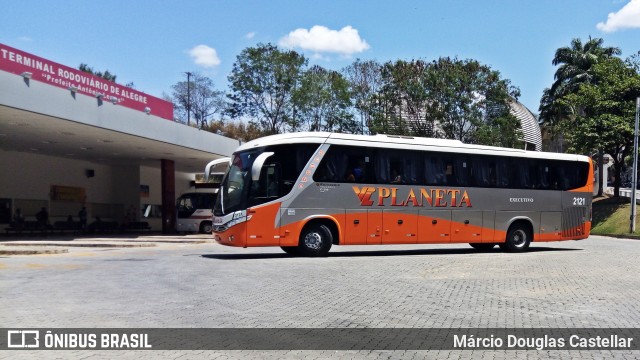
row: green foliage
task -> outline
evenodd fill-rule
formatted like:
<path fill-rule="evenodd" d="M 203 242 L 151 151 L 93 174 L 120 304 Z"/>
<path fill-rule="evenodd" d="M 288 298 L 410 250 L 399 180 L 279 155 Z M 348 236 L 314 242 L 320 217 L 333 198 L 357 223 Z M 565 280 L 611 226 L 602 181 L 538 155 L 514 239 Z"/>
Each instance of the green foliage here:
<path fill-rule="evenodd" d="M 366 127 L 370 133 L 381 133 L 459 139 L 468 143 L 515 147 L 521 147 L 521 134 L 518 120 L 510 114 L 510 102 L 519 95 L 518 89 L 511 86 L 509 81 L 501 78 L 499 73 L 476 61 L 442 58 L 432 62 L 422 60 L 389 62 L 381 65 L 374 61 L 357 60 L 340 73 L 317 66 L 306 68 L 307 60 L 295 51 L 284 51 L 271 44 L 261 44 L 245 49 L 238 57 L 228 78 L 231 86 L 229 113 L 234 118 L 250 118 L 265 135 L 292 131 L 329 131 L 351 133 L 364 133 Z"/>
<path fill-rule="evenodd" d="M 622 141 L 615 146 L 611 144 L 613 136 L 603 136 L 609 140 L 600 141 L 596 139 L 601 133 L 613 130 L 607 122 L 613 121 L 611 118 L 607 119 L 606 114 L 595 107 L 600 105 L 584 102 L 588 97 L 592 101 L 606 101 L 603 94 L 594 94 L 592 86 L 597 86 L 602 79 L 595 73 L 598 65 L 611 59 L 620 60 L 616 56 L 622 52 L 619 48 L 603 46 L 603 38 L 590 38 L 583 44 L 580 39 L 573 39 L 570 46 L 557 49 L 552 63 L 559 66 L 555 74 L 555 80 L 551 87 L 545 90 L 540 104 L 540 120 L 545 123 L 555 132 L 559 133 L 565 130 L 574 133 L 567 138 L 571 149 L 575 151 L 579 149 L 583 153 L 590 154 L 597 150 L 600 154 L 606 149 L 600 146 L 614 147 L 618 149 L 625 146 Z M 603 172 L 603 163 L 599 161 L 599 175 Z M 602 179 L 597 193 L 602 194 Z M 584 87 L 591 87 L 590 90 L 580 90 Z M 617 185 L 614 194 L 619 194 Z M 591 107 L 585 110 L 585 104 Z M 584 132 L 579 134 L 577 129 Z"/>
<path fill-rule="evenodd" d="M 349 83 L 341 74 L 335 71 L 330 71 L 316 65 L 303 73 L 299 86 L 293 91 L 293 98 L 295 106 L 295 121 L 290 124 L 293 130 L 303 129 L 310 131 L 321 131 L 353 133 L 361 132 L 359 125 L 353 118 L 353 114 L 349 110 L 351 106 L 351 95 L 349 91 Z"/>
<path fill-rule="evenodd" d="M 633 144 L 633 133 L 635 113 L 635 100 L 640 94 L 640 75 L 618 58 L 612 57 L 600 61 L 590 69 L 591 82 L 581 84 L 576 92 L 564 96 L 564 100 L 571 104 L 578 110 L 573 118 L 565 119 L 561 125 L 571 143 L 571 150 L 581 153 L 589 153 L 596 149 L 601 149 L 612 156 L 613 163 L 615 170 L 615 195 L 620 187 L 620 175 L 625 157 L 632 152 Z"/>
<path fill-rule="evenodd" d="M 96 71 L 92 68 L 87 65 L 88 64 L 81 63 L 78 68 L 79 70 L 99 77 L 112 82 L 116 82 L 116 75 L 111 73 L 107 70 L 103 72 L 99 71 Z"/>
<path fill-rule="evenodd" d="M 564 97 L 576 92 L 581 84 L 592 83 L 594 79 L 591 71 L 592 67 L 601 61 L 622 53 L 619 48 L 603 46 L 603 38 L 590 38 L 584 45 L 579 38 L 572 39 L 570 47 L 562 47 L 556 50 L 552 63 L 558 66 L 554 76 L 555 80 L 551 87 L 544 90 L 539 109 L 541 121 L 553 126 L 572 116 L 576 109 Z"/>
<path fill-rule="evenodd" d="M 590 38 L 583 46 L 581 39 L 573 39 L 570 47 L 564 47 L 557 49 L 552 63 L 559 66 L 555 74 L 555 80 L 550 90 L 554 98 L 559 98 L 568 94 L 573 93 L 578 89 L 581 84 L 593 82 L 593 77 L 590 69 L 601 61 L 612 57 L 621 53 L 620 48 L 610 47 L 603 47 L 604 40 L 601 38 Z"/>
<path fill-rule="evenodd" d="M 371 132 L 457 139 L 467 143 L 476 143 L 488 145 L 519 147 L 521 135 L 518 120 L 509 113 L 509 102 L 519 95 L 519 90 L 511 86 L 508 80 L 499 78 L 501 74 L 474 60 L 463 60 L 447 58 L 441 58 L 430 63 L 422 60 L 387 62 L 381 68 L 382 87 L 373 99 Z"/>
<path fill-rule="evenodd" d="M 229 114 L 234 117 L 248 116 L 254 118 L 263 130 L 271 135 L 286 131 L 289 124 L 296 126 L 293 116 L 293 91 L 299 83 L 303 68 L 307 62 L 306 58 L 294 51 L 284 51 L 271 44 L 259 44 L 255 47 L 247 48 L 241 52 L 233 66 L 232 72 L 228 77 L 230 84 L 231 92 L 228 96 L 231 101 L 229 109 Z"/>

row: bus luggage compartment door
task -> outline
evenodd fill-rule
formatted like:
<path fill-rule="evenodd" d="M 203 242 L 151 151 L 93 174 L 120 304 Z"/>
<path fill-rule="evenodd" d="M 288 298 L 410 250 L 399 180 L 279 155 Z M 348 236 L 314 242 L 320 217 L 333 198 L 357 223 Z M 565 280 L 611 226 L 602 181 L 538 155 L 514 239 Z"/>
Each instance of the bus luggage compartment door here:
<path fill-rule="evenodd" d="M 400 244 L 413 243 L 417 243 L 417 211 L 404 209 L 402 210 L 383 210 L 383 221 L 382 244 L 391 244 L 396 243 Z"/>
<path fill-rule="evenodd" d="M 418 234 L 418 243 L 445 243 L 450 241 L 451 221 L 451 210 L 421 210 L 419 211 Z"/>
<path fill-rule="evenodd" d="M 475 243 L 482 242 L 482 234 L 483 216 L 482 211 L 471 211 L 465 210 L 463 211 L 452 211 L 451 234 L 451 242 L 464 242 Z"/>
<path fill-rule="evenodd" d="M 368 235 L 367 210 L 357 209 L 346 209 L 345 224 L 345 244 L 368 244 Z"/>
<path fill-rule="evenodd" d="M 560 240 L 562 237 L 562 220 L 563 216 L 562 212 L 542 212 L 540 216 L 540 225 L 539 234 L 535 241 L 547 241 Z"/>

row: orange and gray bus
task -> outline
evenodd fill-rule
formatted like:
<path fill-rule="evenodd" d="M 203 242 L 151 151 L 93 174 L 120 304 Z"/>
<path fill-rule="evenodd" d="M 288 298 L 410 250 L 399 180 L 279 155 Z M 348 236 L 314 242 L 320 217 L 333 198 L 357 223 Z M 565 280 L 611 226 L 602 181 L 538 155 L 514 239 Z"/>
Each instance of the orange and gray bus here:
<path fill-rule="evenodd" d="M 309 256 L 325 256 L 332 245 L 469 243 L 474 249 L 487 250 L 497 245 L 505 251 L 516 252 L 527 251 L 531 242 L 541 242 L 586 239 L 590 233 L 593 184 L 593 166 L 589 157 L 577 155 L 539 152 L 466 144 L 453 140 L 383 135 L 369 136 L 314 132 L 268 136 L 243 144 L 232 155 L 230 167 L 221 183 L 213 214 L 213 236 L 219 244 L 239 247 L 280 246 L 286 253 Z"/>

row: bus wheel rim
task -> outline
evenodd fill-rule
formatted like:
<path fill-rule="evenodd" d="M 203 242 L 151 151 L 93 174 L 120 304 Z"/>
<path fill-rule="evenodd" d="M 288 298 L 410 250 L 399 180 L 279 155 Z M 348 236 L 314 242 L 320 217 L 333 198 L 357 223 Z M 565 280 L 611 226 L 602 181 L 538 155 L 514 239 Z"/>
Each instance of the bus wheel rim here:
<path fill-rule="evenodd" d="M 304 239 L 305 246 L 309 248 L 314 250 L 318 250 L 321 247 L 322 243 L 322 238 L 319 233 L 313 232 L 308 234 L 307 234 Z"/>
<path fill-rule="evenodd" d="M 516 230 L 513 235 L 512 241 L 514 246 L 518 247 L 522 247 L 526 242 L 527 238 L 527 234 L 522 230 Z"/>

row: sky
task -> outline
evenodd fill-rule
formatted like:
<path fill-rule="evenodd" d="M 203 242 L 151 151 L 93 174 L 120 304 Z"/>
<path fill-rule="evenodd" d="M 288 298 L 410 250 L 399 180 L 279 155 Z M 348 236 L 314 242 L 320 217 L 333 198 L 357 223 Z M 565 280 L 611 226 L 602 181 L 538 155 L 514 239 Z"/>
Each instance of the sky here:
<path fill-rule="evenodd" d="M 557 47 L 569 46 L 573 37 L 587 41 L 589 36 L 603 38 L 605 46 L 620 47 L 623 58 L 640 51 L 640 0 L 436 0 L 360 1 L 346 0 L 306 1 L 184 0 L 180 1 L 144 0 L 77 1 L 45 0 L 16 1 L 0 0 L 0 43 L 4 44 L 71 67 L 84 63 L 100 71 L 108 70 L 117 75 L 117 81 L 122 84 L 133 82 L 137 90 L 159 97 L 171 93 L 171 86 L 186 79 L 185 72 L 198 72 L 211 78 L 219 90 L 228 90 L 227 78 L 237 57 L 243 49 L 262 43 L 270 43 L 300 52 L 308 58 L 310 63 L 339 71 L 357 59 L 387 61 L 421 59 L 429 61 L 445 56 L 476 60 L 491 67 L 521 90 L 520 101 L 536 114 L 543 89 L 552 85 L 555 68 L 551 63 Z"/>

